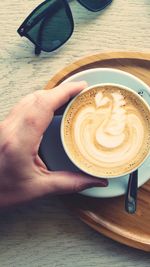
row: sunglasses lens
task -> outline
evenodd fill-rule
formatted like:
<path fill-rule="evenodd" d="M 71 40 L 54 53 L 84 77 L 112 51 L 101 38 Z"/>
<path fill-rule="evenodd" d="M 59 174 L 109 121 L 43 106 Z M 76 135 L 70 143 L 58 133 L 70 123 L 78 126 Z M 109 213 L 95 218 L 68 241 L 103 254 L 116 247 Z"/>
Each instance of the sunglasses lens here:
<path fill-rule="evenodd" d="M 111 0 L 78 0 L 82 5 L 92 11 L 99 11 L 103 9 L 113 1 Z"/>
<path fill-rule="evenodd" d="M 73 31 L 73 21 L 70 9 L 68 5 L 62 0 L 52 0 L 45 4 L 40 8 L 35 10 L 35 12 L 32 17 L 31 15 L 30 21 L 35 21 L 36 19 L 36 24 L 31 28 L 30 29 L 26 34 L 27 37 L 42 50 L 48 52 L 55 50 L 67 41 L 71 35 Z M 26 23 L 30 23 L 29 21 Z"/>

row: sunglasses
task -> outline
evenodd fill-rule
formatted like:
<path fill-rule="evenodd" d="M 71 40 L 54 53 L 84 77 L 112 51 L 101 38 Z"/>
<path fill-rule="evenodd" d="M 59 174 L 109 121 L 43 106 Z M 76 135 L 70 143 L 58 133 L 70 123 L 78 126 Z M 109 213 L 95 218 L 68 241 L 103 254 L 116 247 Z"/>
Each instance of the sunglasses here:
<path fill-rule="evenodd" d="M 67 0 L 46 0 L 34 9 L 30 15 L 26 18 L 17 31 L 21 35 L 19 36 L 24 36 L 30 40 L 35 46 L 35 54 L 38 55 L 43 51 L 47 52 L 51 52 L 57 49 L 65 43 L 71 36 L 73 32 L 74 28 L 74 24 L 73 20 L 72 13 Z M 103 9 L 113 1 L 111 0 L 77 0 L 80 4 L 89 10 L 95 12 L 99 11 Z"/>

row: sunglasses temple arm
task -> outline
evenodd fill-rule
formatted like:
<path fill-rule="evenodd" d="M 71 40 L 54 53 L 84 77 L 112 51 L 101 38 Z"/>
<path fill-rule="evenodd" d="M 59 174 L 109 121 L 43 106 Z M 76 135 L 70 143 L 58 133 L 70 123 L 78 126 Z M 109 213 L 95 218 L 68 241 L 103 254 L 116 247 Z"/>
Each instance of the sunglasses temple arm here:
<path fill-rule="evenodd" d="M 42 22 L 39 29 L 38 33 L 37 40 L 39 44 L 40 45 L 35 45 L 35 55 L 40 55 L 41 51 L 41 47 L 40 49 L 41 46 L 42 32 L 45 24 L 49 18 L 49 14 L 47 14 L 47 15 L 43 21 Z"/>
<path fill-rule="evenodd" d="M 18 33 L 22 36 L 28 31 L 32 28 L 45 16 L 46 16 L 45 21 L 44 19 L 42 23 L 41 23 L 38 35 L 38 39 L 40 42 L 41 44 L 41 35 L 43 27 L 43 25 L 47 19 L 47 17 L 49 17 L 52 13 L 53 15 L 53 12 L 58 10 L 59 8 L 58 4 L 56 2 L 54 3 L 48 8 L 44 11 L 39 14 L 33 21 L 33 22 L 28 25 L 28 22 L 24 27 L 23 25 L 18 29 Z M 41 51 L 41 50 L 40 46 L 36 45 L 35 46 L 35 55 L 40 55 Z"/>
<path fill-rule="evenodd" d="M 22 24 L 23 25 L 19 28 L 19 32 L 22 36 L 23 35 L 35 26 L 38 22 L 46 16 L 46 18 L 48 14 L 49 15 L 53 14 L 53 13 L 56 9 L 57 11 L 59 7 L 57 3 L 56 2 L 52 4 L 50 5 L 52 6 L 47 7 L 46 10 L 45 10 L 38 15 L 32 20 L 34 21 L 30 21 Z"/>
<path fill-rule="evenodd" d="M 42 32 L 43 29 L 45 24 L 49 18 L 50 14 L 50 13 L 47 12 L 47 13 L 44 20 L 42 22 L 40 26 L 37 39 L 39 44 L 41 44 Z M 35 55 L 40 55 L 41 51 L 41 50 L 40 46 L 42 45 L 35 45 Z M 56 4 L 52 6 L 53 8 L 53 10 L 48 10 L 51 11 L 51 14 L 54 14 L 54 12 L 58 11 L 59 7 L 58 4 L 54 3 Z"/>
<path fill-rule="evenodd" d="M 35 45 L 35 55 L 37 55 L 37 56 L 41 54 L 41 50 L 39 46 L 37 45 Z"/>

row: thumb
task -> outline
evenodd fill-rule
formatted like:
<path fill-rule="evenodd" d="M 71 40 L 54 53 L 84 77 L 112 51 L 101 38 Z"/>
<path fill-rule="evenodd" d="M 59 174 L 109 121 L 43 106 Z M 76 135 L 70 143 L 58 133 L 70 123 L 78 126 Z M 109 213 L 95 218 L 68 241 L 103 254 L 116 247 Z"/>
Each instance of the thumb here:
<path fill-rule="evenodd" d="M 92 177 L 75 173 L 63 171 L 60 171 L 56 172 L 51 172 L 49 178 L 47 175 L 43 181 L 45 186 L 45 192 L 43 193 L 63 194 L 68 193 L 73 193 L 81 191 L 88 188 L 95 187 L 105 187 L 108 185 L 108 181 L 107 179 L 103 179 L 97 178 Z"/>

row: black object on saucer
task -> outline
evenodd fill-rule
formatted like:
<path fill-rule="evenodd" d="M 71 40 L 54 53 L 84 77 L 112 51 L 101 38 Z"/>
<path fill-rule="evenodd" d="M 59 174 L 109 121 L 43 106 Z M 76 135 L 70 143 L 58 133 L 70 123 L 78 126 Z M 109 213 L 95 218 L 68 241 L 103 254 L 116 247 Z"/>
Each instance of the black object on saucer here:
<path fill-rule="evenodd" d="M 136 212 L 137 200 L 138 181 L 138 169 L 136 170 L 130 174 L 129 179 L 127 191 L 125 198 L 125 209 L 128 213 L 133 214 Z"/>

